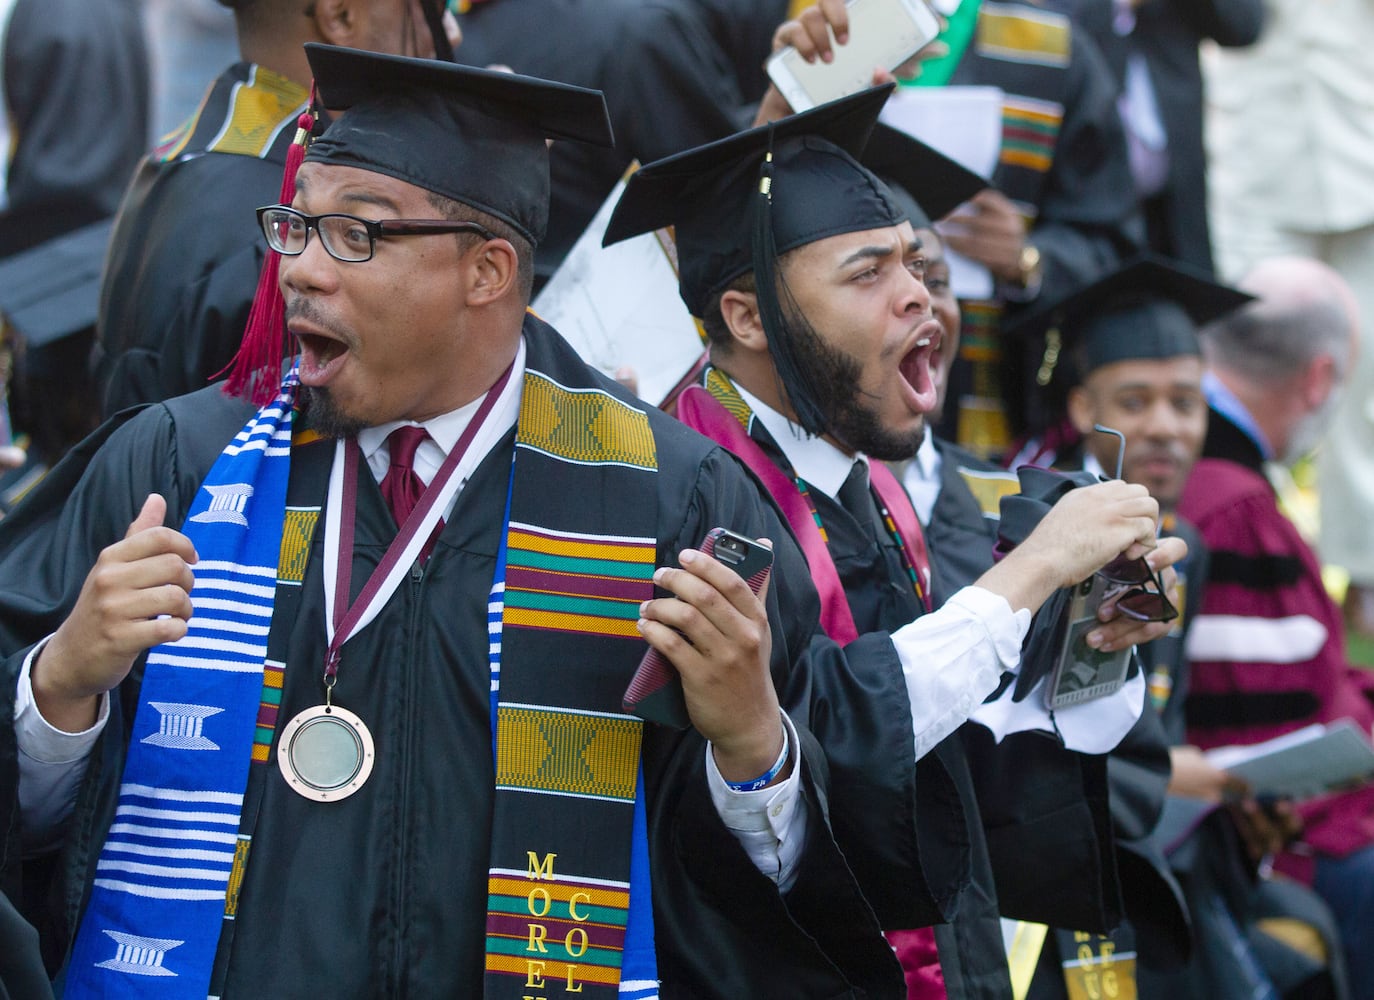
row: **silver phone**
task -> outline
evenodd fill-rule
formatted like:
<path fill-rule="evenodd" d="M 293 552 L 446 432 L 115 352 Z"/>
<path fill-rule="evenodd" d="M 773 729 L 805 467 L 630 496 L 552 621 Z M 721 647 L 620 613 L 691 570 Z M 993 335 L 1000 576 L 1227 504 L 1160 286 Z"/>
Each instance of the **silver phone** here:
<path fill-rule="evenodd" d="M 1068 609 L 1068 622 L 1065 638 L 1046 688 L 1046 704 L 1052 710 L 1115 694 L 1125 684 L 1133 647 L 1107 652 L 1092 649 L 1085 641 L 1087 634 L 1100 624 L 1097 617 L 1098 609 L 1114 585 L 1097 574 L 1074 587 Z"/>

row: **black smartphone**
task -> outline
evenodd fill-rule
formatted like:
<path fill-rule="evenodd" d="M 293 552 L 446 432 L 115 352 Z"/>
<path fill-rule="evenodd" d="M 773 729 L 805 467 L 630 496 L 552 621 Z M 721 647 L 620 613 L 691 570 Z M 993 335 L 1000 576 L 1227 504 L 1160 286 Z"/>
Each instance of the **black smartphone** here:
<path fill-rule="evenodd" d="M 646 720 L 679 729 L 686 729 L 690 723 L 680 678 L 672 662 L 651 646 L 637 668 L 623 696 L 624 709 Z M 756 595 L 771 571 L 773 554 L 771 549 L 740 534 L 719 527 L 711 530 L 697 548 L 728 566 L 747 582 Z"/>

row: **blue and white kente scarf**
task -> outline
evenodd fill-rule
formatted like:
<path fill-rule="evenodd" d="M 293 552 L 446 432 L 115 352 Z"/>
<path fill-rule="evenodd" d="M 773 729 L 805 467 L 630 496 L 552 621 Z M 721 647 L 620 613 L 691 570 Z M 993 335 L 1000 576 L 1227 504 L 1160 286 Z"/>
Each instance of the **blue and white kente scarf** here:
<path fill-rule="evenodd" d="M 247 422 L 212 467 L 194 500 L 183 528 L 198 553 L 191 596 L 194 611 L 186 637 L 150 651 L 114 819 L 98 861 L 96 877 L 68 970 L 64 997 L 205 997 L 224 914 L 227 886 L 233 862 L 261 690 L 277 572 L 290 459 L 292 405 L 298 381 L 293 368 L 277 397 Z M 178 954 L 180 974 L 163 967 L 164 957 L 175 950 Z"/>

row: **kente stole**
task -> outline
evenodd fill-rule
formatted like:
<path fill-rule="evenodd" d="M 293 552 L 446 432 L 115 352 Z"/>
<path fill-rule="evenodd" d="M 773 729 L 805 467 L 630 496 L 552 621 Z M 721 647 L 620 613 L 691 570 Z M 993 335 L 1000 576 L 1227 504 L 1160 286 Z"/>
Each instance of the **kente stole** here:
<path fill-rule="evenodd" d="M 101 850 L 91 896 L 76 938 L 64 993 L 67 997 L 206 997 L 233 864 L 264 676 L 290 463 L 291 410 L 297 383 L 294 368 L 275 399 L 251 418 L 216 460 L 192 503 L 182 529 L 198 552 L 188 634 L 176 642 L 155 647 L 148 655 L 113 822 Z"/>
<path fill-rule="evenodd" d="M 993 82 L 1003 89 L 1002 140 L 993 177 L 999 190 L 1012 200 L 1023 219 L 1028 233 L 1034 229 L 1040 209 L 1040 192 L 1051 169 L 1064 120 L 1064 107 L 1058 98 L 1063 86 L 1056 83 L 1071 63 L 1073 25 L 1068 15 L 1040 4 L 980 1 L 972 40 L 964 56 L 988 61 L 989 72 L 974 71 L 970 83 Z M 1003 345 L 1000 330 L 1004 302 L 997 298 L 961 300 L 960 362 L 950 393 L 957 404 L 956 443 L 985 459 L 1007 455 L 1013 443 L 1006 402 L 1020 387 L 1004 385 Z M 1047 358 L 1050 373 L 1054 362 Z"/>
<path fill-rule="evenodd" d="M 619 711 L 621 694 L 645 648 L 635 626 L 640 602 L 653 596 L 652 574 L 657 562 L 656 445 L 646 415 L 603 390 L 584 367 L 545 357 L 556 378 L 536 369 L 537 341 L 531 339 L 507 503 L 507 524 L 488 607 L 496 784 L 489 880 L 485 997 L 502 998 L 578 993 L 587 1000 L 623 996 L 643 999 L 658 996 L 640 748 L 643 722 Z M 276 400 L 253 417 L 212 467 L 182 527 L 198 550 L 191 635 L 150 653 L 118 806 L 68 971 L 67 996 L 203 998 L 221 984 L 263 784 L 281 778 L 273 767 L 248 767 L 269 762 L 286 666 L 283 657 L 320 508 L 287 505 L 294 379 Z M 328 476 L 328 449 L 303 449 L 316 479 Z M 212 741 L 202 734 L 203 720 L 223 714 Z"/>
<path fill-rule="evenodd" d="M 621 695 L 646 647 L 636 628 L 640 602 L 653 597 L 652 575 L 657 563 L 657 447 L 646 414 L 604 391 L 585 368 L 569 366 L 556 377 L 536 370 L 532 338 L 530 368 L 526 369 L 509 496 L 508 530 L 500 555 L 489 609 L 496 775 L 487 921 L 486 998 L 519 998 L 576 994 L 585 999 L 657 996 L 640 745 L 644 723 L 620 710 Z"/>

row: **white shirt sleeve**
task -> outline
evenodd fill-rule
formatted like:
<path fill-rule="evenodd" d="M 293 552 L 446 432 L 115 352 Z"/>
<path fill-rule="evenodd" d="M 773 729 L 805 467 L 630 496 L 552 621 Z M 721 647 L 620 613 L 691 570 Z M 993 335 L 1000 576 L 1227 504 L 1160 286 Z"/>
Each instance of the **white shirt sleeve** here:
<path fill-rule="evenodd" d="M 917 760 L 971 717 L 989 694 L 995 691 L 1004 673 L 1015 673 L 1019 667 L 1021 645 L 1032 619 L 1026 609 L 1014 612 L 1004 597 L 972 585 L 957 592 L 941 608 L 906 625 L 892 633 L 892 641 L 903 668 L 910 702 Z"/>
<path fill-rule="evenodd" d="M 91 728 L 73 735 L 52 727 L 41 715 L 34 701 L 31 679 L 32 664 L 50 636 L 35 646 L 24 660 L 17 684 L 14 718 L 18 756 L 19 785 L 18 794 L 23 835 L 23 849 L 26 854 L 41 853 L 60 842 L 62 829 L 72 813 L 88 759 L 109 717 L 110 701 L 108 693 L 102 697 L 97 719 Z"/>
<path fill-rule="evenodd" d="M 783 721 L 793 767 L 790 776 L 780 784 L 754 791 L 742 792 L 731 789 L 720 774 L 709 743 L 706 749 L 706 764 L 709 789 L 713 803 L 726 827 L 734 834 L 759 871 L 777 883 L 781 892 L 786 892 L 795 881 L 797 865 L 805 843 L 807 808 L 800 791 L 801 757 L 800 743 L 792 723 L 784 712 Z"/>
<path fill-rule="evenodd" d="M 990 730 L 998 742 L 1014 732 L 1037 730 L 1058 735 L 1066 749 L 1099 755 L 1113 749 L 1137 721 L 1144 705 L 1145 681 L 1140 672 L 1115 694 L 1050 712 L 1044 701 L 1044 679 L 1020 702 L 1013 702 L 1014 684 L 1007 684 L 997 700 L 984 703 L 1006 673 L 1017 675 L 1020 665 L 1020 649 L 1032 619 L 1028 609 L 1013 612 L 1004 597 L 971 585 L 957 592 L 943 607 L 899 629 L 892 637 L 906 677 L 918 759 L 966 721 L 973 721 Z"/>

